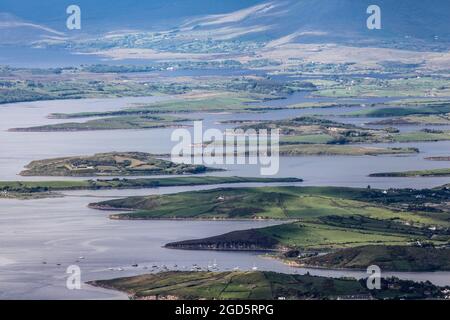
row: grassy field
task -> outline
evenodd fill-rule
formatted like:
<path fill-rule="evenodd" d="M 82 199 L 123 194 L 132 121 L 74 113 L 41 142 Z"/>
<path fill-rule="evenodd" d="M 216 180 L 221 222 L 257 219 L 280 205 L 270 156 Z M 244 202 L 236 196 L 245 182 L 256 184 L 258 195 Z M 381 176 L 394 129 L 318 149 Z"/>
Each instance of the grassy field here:
<path fill-rule="evenodd" d="M 323 255 L 301 259 L 293 259 L 300 264 L 311 266 L 317 266 L 331 268 L 344 268 L 365 269 L 371 265 L 377 265 L 383 270 L 390 270 L 410 272 L 430 271 L 441 270 L 439 271 L 450 270 L 450 249 L 438 249 L 431 247 L 407 246 L 385 246 L 374 245 L 370 246 L 364 246 L 344 249 Z"/>
<path fill-rule="evenodd" d="M 396 172 L 375 173 L 368 175 L 371 177 L 449 177 L 450 175 L 450 168 L 445 168 L 441 169 L 419 170 L 412 171 Z"/>
<path fill-rule="evenodd" d="M 414 210 L 417 206 L 429 203 L 441 204 L 448 196 L 450 191 L 445 189 L 419 190 L 400 189 L 387 192 L 371 189 L 361 189 L 337 187 L 263 187 L 259 188 L 224 188 L 202 191 L 183 192 L 178 194 L 145 196 L 111 200 L 91 205 L 101 209 L 134 210 L 119 217 L 126 219 L 179 218 L 220 219 L 302 219 L 310 221 L 324 216 L 337 215 L 359 215 L 379 219 L 398 219 L 411 222 L 448 224 L 445 220 L 438 222 L 439 214 L 432 216 L 427 214 L 417 213 L 404 214 L 400 209 L 416 211 L 426 211 L 426 205 L 420 210 Z M 189 208 L 184 207 L 183 203 L 190 203 Z"/>
<path fill-rule="evenodd" d="M 49 115 L 49 118 L 58 119 L 71 119 L 76 118 L 99 117 L 121 116 L 140 115 L 146 115 L 166 113 L 188 113 L 192 112 L 196 113 L 205 112 L 215 113 L 220 112 L 230 112 L 234 113 L 247 112 L 260 112 L 269 111 L 275 109 L 296 109 L 319 108 L 350 107 L 361 105 L 357 103 L 351 104 L 347 103 L 317 102 L 308 102 L 278 107 L 262 106 L 257 103 L 268 99 L 272 99 L 275 97 L 261 94 L 250 94 L 230 92 L 203 92 L 204 98 L 190 98 L 188 95 L 180 99 L 149 104 L 141 104 L 131 108 L 127 108 L 116 111 L 68 113 L 54 113 Z"/>
<path fill-rule="evenodd" d="M 429 142 L 446 141 L 450 140 L 450 131 L 429 131 L 431 132 L 423 131 L 416 132 L 409 132 L 398 134 L 393 136 L 393 142 L 402 142 L 404 143 L 409 142 Z"/>
<path fill-rule="evenodd" d="M 167 244 L 165 247 L 175 249 L 198 250 L 241 251 L 263 251 L 270 250 L 275 251 L 296 250 L 329 250 L 373 244 L 393 245 L 398 244 L 406 245 L 415 238 L 407 234 L 392 232 L 388 230 L 376 231 L 348 228 L 342 228 L 319 223 L 294 222 L 266 228 L 245 230 L 232 232 L 208 238 L 182 241 Z"/>
<path fill-rule="evenodd" d="M 429 283 L 417 283 L 395 279 L 382 280 L 381 290 L 368 290 L 364 280 L 342 279 L 336 279 L 306 275 L 292 275 L 261 271 L 254 271 L 250 272 L 169 272 L 108 280 L 88 282 L 92 285 L 126 292 L 133 299 L 159 299 L 164 300 L 169 299 L 198 300 L 202 299 L 213 300 L 274 300 L 282 298 L 291 300 L 310 299 L 354 299 L 359 297 L 381 299 L 408 299 L 443 298 L 442 289 Z"/>

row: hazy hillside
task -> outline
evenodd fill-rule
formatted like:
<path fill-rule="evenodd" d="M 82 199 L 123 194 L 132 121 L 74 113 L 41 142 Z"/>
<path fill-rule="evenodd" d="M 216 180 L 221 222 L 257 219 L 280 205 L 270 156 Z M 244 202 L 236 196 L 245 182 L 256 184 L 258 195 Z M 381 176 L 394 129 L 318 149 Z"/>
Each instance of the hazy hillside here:
<path fill-rule="evenodd" d="M 70 31 L 65 28 L 66 8 L 71 2 L 66 0 L 24 1 L 3 0 L 0 4 L 0 44 L 16 44 L 60 47 L 78 51 L 94 51 L 121 48 L 139 48 L 170 52 L 196 53 L 241 53 L 246 50 L 251 51 L 262 44 L 267 48 L 274 47 L 288 43 L 343 43 L 355 46 L 378 46 L 417 50 L 448 50 L 450 42 L 450 0 L 378 0 L 376 5 L 381 6 L 382 30 L 368 30 L 366 22 L 369 15 L 366 11 L 372 0 L 277 0 L 270 1 L 252 0 L 241 1 L 235 0 L 220 1 L 214 0 L 158 0 L 146 1 L 130 0 L 116 1 L 100 0 L 96 1 L 82 0 L 77 2 L 82 11 L 82 31 Z M 242 45 L 241 41 L 251 41 L 252 45 Z"/>
<path fill-rule="evenodd" d="M 148 1 L 136 0 L 79 0 L 75 1 L 69 0 L 42 0 L 38 1 L 32 0 L 1 0 L 0 5 L 0 12 L 6 12 L 27 20 L 54 28 L 60 31 L 64 31 L 66 18 L 66 8 L 73 3 L 79 5 L 82 11 L 83 22 L 83 29 L 87 32 L 107 32 L 119 29 L 147 29 L 174 26 L 180 23 L 183 19 L 194 16 L 230 12 L 262 2 L 262 0 L 246 0 L 242 1 L 232 0 L 221 1 L 215 0 L 152 0 Z"/>
<path fill-rule="evenodd" d="M 59 32 L 44 25 L 40 25 L 32 22 L 26 21 L 8 13 L 0 13 L 0 44 L 13 45 L 23 43 L 28 43 L 42 39 L 65 39 L 65 33 Z"/>
<path fill-rule="evenodd" d="M 346 37 L 385 36 L 417 37 L 431 40 L 436 36 L 443 38 L 450 38 L 450 0 L 379 0 L 375 3 L 382 8 L 382 31 L 369 31 L 366 27 L 367 7 L 375 1 L 369 0 L 276 0 L 271 1 L 253 0 L 240 1 L 236 0 L 219 1 L 215 0 L 154 0 L 150 1 L 128 0 L 117 1 L 99 0 L 80 0 L 76 3 L 82 8 L 83 32 L 108 32 L 123 29 L 133 29 L 148 30 L 181 26 L 183 21 L 189 21 L 184 25 L 199 30 L 212 30 L 220 28 L 245 28 L 255 32 L 245 33 L 247 38 L 272 39 L 290 35 L 290 39 L 298 38 L 301 32 L 321 31 L 326 33 L 325 40 Z M 74 1 L 62 0 L 26 1 L 2 0 L 0 4 L 0 12 L 11 14 L 36 24 L 45 25 L 61 32 L 65 31 L 65 8 Z"/>
<path fill-rule="evenodd" d="M 199 30 L 211 30 L 219 28 L 245 28 L 256 31 L 245 36 L 249 38 L 270 39 L 285 37 L 289 41 L 314 39 L 333 40 L 345 38 L 360 40 L 368 36 L 373 37 L 407 37 L 425 39 L 432 41 L 440 39 L 450 39 L 450 0 L 432 0 L 428 1 L 416 0 L 380 0 L 375 3 L 381 7 L 382 21 L 382 30 L 367 30 L 366 21 L 369 15 L 366 13 L 367 7 L 375 2 L 371 0 L 291 0 L 289 1 L 273 1 L 244 10 L 225 15 L 206 17 L 194 20 L 186 25 Z M 257 27 L 265 27 L 259 32 Z"/>

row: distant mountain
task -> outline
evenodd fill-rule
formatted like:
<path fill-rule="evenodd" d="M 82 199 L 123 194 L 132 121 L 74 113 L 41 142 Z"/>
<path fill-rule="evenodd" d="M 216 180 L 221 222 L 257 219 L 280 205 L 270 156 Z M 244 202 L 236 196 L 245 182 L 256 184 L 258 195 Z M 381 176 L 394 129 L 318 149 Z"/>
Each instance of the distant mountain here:
<path fill-rule="evenodd" d="M 0 44 L 15 44 L 28 43 L 44 39 L 66 39 L 65 34 L 45 26 L 23 20 L 9 13 L 0 13 Z"/>
<path fill-rule="evenodd" d="M 207 16 L 199 19 L 194 19 L 185 25 L 198 31 L 202 30 L 210 31 L 227 28 L 231 30 L 242 29 L 253 31 L 240 38 L 288 41 L 305 41 L 319 39 L 326 41 L 333 41 L 345 39 L 363 40 L 368 37 L 387 38 L 413 38 L 434 41 L 442 39 L 446 41 L 450 40 L 450 0 L 376 0 L 288 0 L 286 1 L 271 1 L 228 14 Z M 368 30 L 366 22 L 368 17 L 367 8 L 375 2 L 381 9 L 382 30 Z"/>
<path fill-rule="evenodd" d="M 278 0 L 267 1 L 257 0 L 153 0 L 149 1 L 135 0 L 76 0 L 82 11 L 82 32 L 65 30 L 66 7 L 74 2 L 70 0 L 50 0 L 34 1 L 1 0 L 0 5 L 0 12 L 8 12 L 0 15 L 0 44 L 19 42 L 29 43 L 41 38 L 64 37 L 64 33 L 70 37 L 78 37 L 83 35 L 98 36 L 123 30 L 150 31 L 173 30 L 171 35 L 177 34 L 184 38 L 211 38 L 215 40 L 255 40 L 269 42 L 269 46 L 292 42 L 347 42 L 362 44 L 375 39 L 392 42 L 398 39 L 407 39 L 425 41 L 432 43 L 450 43 L 450 0 L 442 0 Z M 381 8 L 382 30 L 367 30 L 366 21 L 369 16 L 365 10 L 374 2 Z"/>
<path fill-rule="evenodd" d="M 123 29 L 143 29 L 147 30 L 175 26 L 188 17 L 223 13 L 238 10 L 264 1 L 260 0 L 75 0 L 19 0 L 0 0 L 0 12 L 7 12 L 38 24 L 42 24 L 64 32 L 67 15 L 66 8 L 70 5 L 75 4 L 81 7 L 84 31 L 90 33 L 103 33 Z"/>

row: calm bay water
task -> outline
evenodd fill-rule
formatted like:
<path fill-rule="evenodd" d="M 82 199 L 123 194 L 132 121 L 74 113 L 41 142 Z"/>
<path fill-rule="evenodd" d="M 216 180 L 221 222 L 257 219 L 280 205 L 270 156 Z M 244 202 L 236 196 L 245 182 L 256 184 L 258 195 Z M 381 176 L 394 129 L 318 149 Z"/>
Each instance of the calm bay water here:
<path fill-rule="evenodd" d="M 190 251 L 171 250 L 161 247 L 167 242 L 211 236 L 234 230 L 263 227 L 277 222 L 226 221 L 220 222 L 194 221 L 114 221 L 107 218 L 108 213 L 87 209 L 87 203 L 130 195 L 167 193 L 214 188 L 210 187 L 181 187 L 141 190 L 79 191 L 66 193 L 68 197 L 25 201 L 0 199 L 0 298 L 87 298 L 126 298 L 123 294 L 86 286 L 81 291 L 70 291 L 65 288 L 65 268 L 73 263 L 81 266 L 83 281 L 144 273 L 150 271 L 152 267 L 187 270 L 195 264 L 205 267 L 215 261 L 222 270 L 229 270 L 237 266 L 243 269 L 250 269 L 256 265 L 259 269 L 301 273 L 307 270 L 292 268 L 272 259 L 263 259 L 255 253 Z M 174 144 L 170 141 L 171 129 L 82 132 L 32 133 L 8 132 L 6 129 L 62 122 L 63 121 L 45 118 L 51 112 L 77 112 L 121 109 L 135 103 L 159 101 L 163 97 L 98 99 L 34 102 L 0 106 L 0 180 L 48 180 L 49 178 L 25 178 L 17 175 L 27 163 L 33 160 L 46 158 L 114 151 L 144 151 L 154 153 L 168 153 Z M 364 187 L 368 185 L 379 188 L 400 187 L 424 188 L 437 186 L 450 182 L 448 178 L 368 178 L 368 174 L 376 172 L 439 168 L 445 168 L 449 163 L 426 161 L 423 157 L 449 155 L 450 142 L 399 144 L 379 146 L 414 146 L 421 150 L 422 154 L 407 156 L 352 157 L 287 157 L 281 159 L 279 177 L 299 177 L 306 180 L 301 185 L 326 185 Z M 307 114 L 341 114 L 350 110 L 330 108 L 326 109 L 284 110 L 253 114 L 192 114 L 192 118 L 203 117 L 205 129 L 210 127 L 225 128 L 230 126 L 218 125 L 218 121 L 238 119 L 281 119 Z M 430 280 L 437 284 L 450 284 L 450 273 L 395 273 L 399 277 L 417 280 Z M 229 166 L 225 172 L 218 172 L 217 175 L 259 176 L 259 168 L 255 166 Z M 309 270 L 313 274 L 332 276 L 365 276 L 360 272 L 321 270 Z M 292 97 L 283 103 L 309 101 L 305 94 Z M 132 267 L 136 263 L 140 266 Z"/>

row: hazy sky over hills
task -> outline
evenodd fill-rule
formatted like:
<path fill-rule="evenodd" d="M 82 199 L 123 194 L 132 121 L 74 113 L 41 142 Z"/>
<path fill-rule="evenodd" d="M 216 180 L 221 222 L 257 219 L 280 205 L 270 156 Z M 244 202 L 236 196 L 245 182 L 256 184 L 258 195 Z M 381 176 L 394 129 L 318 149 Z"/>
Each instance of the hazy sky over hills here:
<path fill-rule="evenodd" d="M 108 28 L 142 28 L 157 27 L 163 25 L 173 25 L 179 23 L 184 19 L 191 16 L 223 13 L 241 9 L 265 1 L 259 0 L 151 0 L 145 1 L 137 0 L 40 0 L 0 0 L 0 12 L 7 12 L 26 20 L 30 20 L 36 23 L 45 24 L 56 29 L 64 29 L 67 16 L 65 10 L 70 4 L 75 4 L 81 7 L 83 16 L 84 26 L 88 31 L 109 31 Z"/>
<path fill-rule="evenodd" d="M 0 31 L 3 16 L 12 20 L 16 17 L 24 22 L 40 26 L 30 31 L 10 33 L 10 38 L 22 37 L 31 39 L 36 38 L 35 33 L 42 32 L 46 36 L 54 36 L 59 32 L 63 32 L 72 37 L 77 32 L 70 32 L 65 28 L 67 16 L 66 9 L 70 4 L 80 5 L 82 12 L 82 34 L 103 34 L 111 31 L 126 30 L 135 30 L 154 31 L 188 25 L 208 32 L 215 29 L 220 29 L 221 34 L 228 29 L 234 31 L 248 30 L 239 39 L 261 40 L 268 41 L 288 36 L 290 41 L 297 41 L 298 33 L 305 40 L 304 32 L 323 32 L 318 41 L 333 42 L 342 38 L 360 41 L 367 37 L 421 38 L 430 41 L 450 40 L 450 0 L 442 0 L 288 0 L 153 0 L 149 1 L 135 0 L 35 0 L 0 0 Z M 376 4 L 381 7 L 382 19 L 382 29 L 374 32 L 366 28 L 367 7 L 372 4 Z M 0 36 L 0 44 L 5 37 Z"/>
<path fill-rule="evenodd" d="M 330 38 L 360 36 L 402 37 L 425 38 L 431 39 L 435 36 L 450 38 L 450 1 L 446 0 L 375 0 L 291 0 L 289 1 L 266 1 L 267 5 L 238 21 L 233 21 L 235 26 L 244 27 L 265 26 L 269 29 L 264 33 L 271 38 L 279 38 L 297 32 L 321 31 L 327 33 Z M 370 31 L 366 26 L 366 21 L 369 16 L 366 9 L 373 4 L 378 5 L 381 9 L 382 28 L 376 32 Z M 229 25 L 233 25 L 232 21 Z"/>

